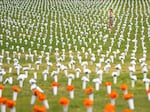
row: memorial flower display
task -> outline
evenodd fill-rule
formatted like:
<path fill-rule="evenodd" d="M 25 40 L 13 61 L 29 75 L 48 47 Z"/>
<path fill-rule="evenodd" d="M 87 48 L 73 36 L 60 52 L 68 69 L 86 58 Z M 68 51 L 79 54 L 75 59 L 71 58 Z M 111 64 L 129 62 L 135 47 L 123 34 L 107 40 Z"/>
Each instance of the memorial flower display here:
<path fill-rule="evenodd" d="M 35 0 L 0 0 L 0 111 L 4 112 L 8 111 L 15 112 L 29 112 L 33 111 L 38 112 L 86 112 L 93 112 L 97 111 L 101 112 L 105 111 L 110 112 L 118 111 L 116 112 L 131 111 L 148 112 L 149 108 L 150 94 L 149 90 L 150 80 L 149 74 L 150 70 L 150 19 L 149 0 Z M 85 108 L 82 104 L 90 106 Z M 84 102 L 82 99 L 89 98 Z"/>

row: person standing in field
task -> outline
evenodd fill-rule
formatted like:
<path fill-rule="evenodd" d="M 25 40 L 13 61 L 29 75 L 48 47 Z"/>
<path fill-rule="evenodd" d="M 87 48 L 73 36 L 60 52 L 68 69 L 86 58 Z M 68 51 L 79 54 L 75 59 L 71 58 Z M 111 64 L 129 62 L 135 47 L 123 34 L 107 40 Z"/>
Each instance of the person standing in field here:
<path fill-rule="evenodd" d="M 113 28 L 113 21 L 114 23 L 113 16 L 113 10 L 111 9 L 109 9 L 109 21 L 108 19 L 109 23 L 108 22 L 110 30 L 111 32 Z"/>

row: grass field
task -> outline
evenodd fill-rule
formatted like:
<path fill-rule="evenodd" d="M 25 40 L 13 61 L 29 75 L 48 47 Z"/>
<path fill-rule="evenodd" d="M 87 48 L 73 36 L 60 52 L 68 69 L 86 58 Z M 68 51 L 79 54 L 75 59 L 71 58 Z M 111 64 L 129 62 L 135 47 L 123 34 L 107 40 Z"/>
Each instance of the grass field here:
<path fill-rule="evenodd" d="M 112 73 L 116 71 L 115 66 L 120 64 L 122 68 L 118 77 L 117 84 L 112 84 L 112 90 L 115 90 L 120 96 L 116 99 L 115 112 L 122 112 L 129 107 L 127 102 L 123 98 L 123 93 L 120 89 L 120 86 L 124 83 L 128 85 L 128 92 L 133 94 L 135 107 L 134 112 L 149 112 L 149 108 L 150 102 L 147 97 L 145 87 L 145 83 L 143 82 L 142 63 L 139 62 L 139 59 L 145 59 L 144 63 L 148 71 L 147 76 L 148 80 L 150 76 L 149 70 L 150 66 L 150 0 L 74 0 L 25 0 L 27 1 L 19 0 L 0 0 L 0 71 L 4 70 L 6 72 L 1 83 L 5 86 L 2 96 L 11 99 L 13 93 L 11 89 L 13 85 L 19 86 L 19 82 L 16 77 L 21 74 L 25 74 L 23 68 L 31 66 L 34 69 L 28 71 L 28 77 L 24 79 L 24 84 L 19 93 L 16 103 L 16 112 L 32 112 L 34 105 L 44 105 L 43 103 L 37 100 L 33 106 L 30 103 L 32 92 L 30 89 L 31 85 L 28 81 L 34 77 L 34 73 L 37 73 L 36 84 L 44 91 L 50 107 L 46 112 L 62 112 L 62 107 L 59 103 L 59 99 L 62 97 L 67 97 L 70 101 L 68 112 L 83 112 L 87 111 L 83 104 L 83 100 L 88 97 L 82 87 L 81 77 L 86 75 L 83 69 L 82 62 L 86 62 L 89 64 L 85 67 L 91 71 L 87 87 L 96 87 L 92 80 L 98 77 L 96 70 L 96 64 L 102 64 L 97 70 L 103 70 L 103 79 L 99 91 L 94 90 L 94 97 L 93 112 L 104 112 L 104 108 L 107 103 L 111 103 L 107 93 L 105 83 L 109 81 L 113 83 Z M 72 83 L 75 87 L 75 99 L 69 99 L 69 93 L 66 89 L 68 83 L 68 79 L 61 67 L 63 66 L 67 67 L 67 73 L 76 75 L 75 69 L 80 68 L 81 70 L 80 77 L 73 80 Z M 54 71 L 58 71 L 58 82 L 60 85 L 58 89 L 58 95 L 54 96 L 50 85 L 54 80 L 51 74 Z M 110 32 L 108 25 L 108 11 L 111 7 L 113 9 L 114 23 L 112 32 Z M 129 66 L 135 67 L 135 71 L 132 75 L 138 77 L 135 83 L 135 87 L 131 87 L 131 79 L 129 73 Z M 42 73 L 49 66 L 47 65 L 48 61 L 52 63 L 48 71 L 47 79 L 45 82 Z M 5 80 L 10 77 L 13 77 L 13 84 L 8 83 L 4 84 Z M 15 64 L 15 60 L 17 60 L 17 66 L 20 65 L 21 67 L 18 75 Z M 107 74 L 104 69 L 109 62 L 111 66 Z M 36 62 L 42 60 L 38 71 Z M 95 60 L 92 61 L 93 57 Z M 75 63 L 72 64 L 73 60 Z"/>

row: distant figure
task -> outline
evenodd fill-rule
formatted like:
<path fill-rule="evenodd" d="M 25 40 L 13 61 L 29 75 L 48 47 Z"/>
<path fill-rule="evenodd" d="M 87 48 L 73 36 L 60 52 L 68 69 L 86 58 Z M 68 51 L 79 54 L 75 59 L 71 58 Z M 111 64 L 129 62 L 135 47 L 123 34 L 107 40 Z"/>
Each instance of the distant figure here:
<path fill-rule="evenodd" d="M 113 10 L 111 9 L 109 9 L 109 18 L 108 22 L 109 20 L 109 25 L 110 31 L 112 31 L 113 25 L 113 20 L 114 22 L 113 17 Z"/>

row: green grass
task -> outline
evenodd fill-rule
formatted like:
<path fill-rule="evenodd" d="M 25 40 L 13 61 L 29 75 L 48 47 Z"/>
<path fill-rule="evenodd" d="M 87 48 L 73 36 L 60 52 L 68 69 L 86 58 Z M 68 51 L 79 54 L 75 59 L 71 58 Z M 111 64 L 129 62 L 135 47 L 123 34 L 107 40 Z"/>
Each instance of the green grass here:
<path fill-rule="evenodd" d="M 27 67 L 29 63 L 35 70 L 29 71 L 28 77 L 24 82 L 24 86 L 18 94 L 18 98 L 16 102 L 16 108 L 17 112 L 32 112 L 34 105 L 30 105 L 30 101 L 32 93 L 29 82 L 30 78 L 33 78 L 34 71 L 38 73 L 37 85 L 43 89 L 50 106 L 49 112 L 62 112 L 62 108 L 59 102 L 60 97 L 65 97 L 69 98 L 69 94 L 66 89 L 67 85 L 67 79 L 64 75 L 64 72 L 61 70 L 58 76 L 58 81 L 60 85 L 58 89 L 58 95 L 54 96 L 49 85 L 53 82 L 53 78 L 50 76 L 52 71 L 57 70 L 55 52 L 55 48 L 59 49 L 58 54 L 59 52 L 58 58 L 62 57 L 63 52 L 62 49 L 65 49 L 65 60 L 59 62 L 63 65 L 67 66 L 71 59 L 68 53 L 72 51 L 73 59 L 76 61 L 75 68 L 80 68 L 82 71 L 79 79 L 74 79 L 72 83 L 75 87 L 75 99 L 70 99 L 69 112 L 85 112 L 86 110 L 83 104 L 83 100 L 88 97 L 82 89 L 82 84 L 81 77 L 85 75 L 79 62 L 77 55 L 79 50 L 83 60 L 88 62 L 87 68 L 91 70 L 90 80 L 87 84 L 87 87 L 94 86 L 92 79 L 97 78 L 97 75 L 95 71 L 95 66 L 99 61 L 102 54 L 106 54 L 110 47 L 112 47 L 111 51 L 107 57 L 105 57 L 105 62 L 118 48 L 120 52 L 111 64 L 111 68 L 108 74 L 104 73 L 103 76 L 103 81 L 98 92 L 94 90 L 94 98 L 93 112 L 104 112 L 105 105 L 110 102 L 104 83 L 108 81 L 114 82 L 113 81 L 111 73 L 115 71 L 115 66 L 121 63 L 122 69 L 117 84 L 112 84 L 112 90 L 115 90 L 120 96 L 116 99 L 115 112 L 121 112 L 128 107 L 127 101 L 123 100 L 123 93 L 120 89 L 120 86 L 125 82 L 129 88 L 129 92 L 134 94 L 135 112 L 149 112 L 150 101 L 148 101 L 145 91 L 145 86 L 142 81 L 143 75 L 141 72 L 142 69 L 138 60 L 143 57 L 143 53 L 142 42 L 140 38 L 144 35 L 144 45 L 147 50 L 146 64 L 149 70 L 150 68 L 150 44 L 150 40 L 148 37 L 148 27 L 150 19 L 148 12 L 148 8 L 149 0 L 112 0 L 104 1 L 95 0 L 87 2 L 86 0 L 74 2 L 74 0 L 63 0 L 62 2 L 58 0 L 40 0 L 36 1 L 32 0 L 25 1 L 19 0 L 7 0 L 9 1 L 1 0 L 0 3 L 0 17 L 1 21 L 0 28 L 0 40 L 4 44 L 0 44 L 0 54 L 4 53 L 3 63 L 2 68 L 6 70 L 6 75 L 3 76 L 3 80 L 11 76 L 13 76 L 13 85 L 5 84 L 5 88 L 3 91 L 3 97 L 12 98 L 12 86 L 15 85 L 19 85 L 16 70 L 14 66 L 13 58 L 18 58 L 17 54 L 21 52 L 21 57 L 18 61 L 22 67 Z M 136 71 L 134 74 L 138 78 L 134 88 L 131 88 L 131 82 L 128 68 L 131 64 L 131 56 L 133 52 L 135 44 L 131 40 L 129 43 L 129 49 L 125 59 L 125 64 L 122 64 L 118 57 L 125 51 L 127 43 L 127 38 L 132 40 L 135 38 L 135 34 L 137 34 L 137 50 L 135 54 L 136 59 Z M 111 33 L 109 32 L 107 22 L 109 8 L 113 8 L 114 12 L 115 24 Z M 47 81 L 43 80 L 42 72 L 47 68 L 46 59 L 45 61 L 47 51 L 50 55 L 50 60 L 48 60 L 54 64 L 50 68 Z M 42 63 L 39 70 L 36 70 L 36 62 L 41 54 L 41 50 L 45 52 L 42 58 Z M 30 59 L 26 60 L 25 57 L 29 52 L 29 47 L 34 57 L 33 63 Z M 91 66 L 90 62 L 91 56 L 89 49 L 95 54 L 96 60 Z M 119 39 L 122 34 L 124 36 L 119 49 L 118 45 Z M 100 56 L 96 53 L 100 45 L 102 46 L 102 50 Z M 10 52 L 9 56 L 11 59 L 10 64 L 7 63 L 7 51 Z M 85 48 L 85 52 L 88 52 L 88 59 L 85 58 L 85 53 L 81 52 L 83 47 Z M 68 68 L 68 73 L 76 74 L 73 69 Z M 36 100 L 35 105 L 44 105 L 40 101 Z M 137 17 L 136 11 L 138 15 L 137 21 L 139 26 L 137 30 L 135 17 Z M 8 73 L 9 67 L 13 67 L 12 73 Z M 108 35 L 105 45 L 104 42 L 104 36 Z M 106 64 L 103 61 L 101 68 L 102 70 Z M 111 38 L 114 38 L 114 45 L 111 44 Z M 12 21 L 9 28 L 8 20 Z M 132 21 L 132 31 L 129 30 Z M 142 26 L 145 28 L 142 36 Z M 33 54 L 35 49 L 37 51 L 37 55 Z M 72 44 L 70 49 L 67 44 Z M 123 30 L 123 24 L 127 25 Z M 45 49 L 43 49 L 43 45 L 47 45 Z M 20 46 L 18 52 L 16 46 Z M 53 47 L 50 53 L 49 47 Z M 15 51 L 17 53 L 15 57 L 13 55 Z M 24 47 L 24 52 L 22 51 L 21 47 Z M 77 52 L 74 47 L 74 46 L 77 46 Z M 7 48 L 6 43 L 10 43 Z M 41 44 L 38 49 L 37 44 Z M 150 78 L 149 73 L 148 71 L 148 78 Z M 130 32 L 130 36 L 128 36 L 128 32 Z M 95 48 L 92 44 L 96 44 Z M 21 69 L 21 73 L 25 72 Z M 130 3 L 130 8 L 127 3 Z M 102 32 L 102 37 L 99 36 Z M 142 13 L 143 17 L 139 14 Z M 27 44 L 23 41 L 26 40 Z M 129 13 L 126 13 L 128 9 Z M 31 44 L 33 41 L 33 47 Z M 105 29 L 105 24 L 107 28 Z M 47 26 L 44 24 L 47 23 Z"/>

